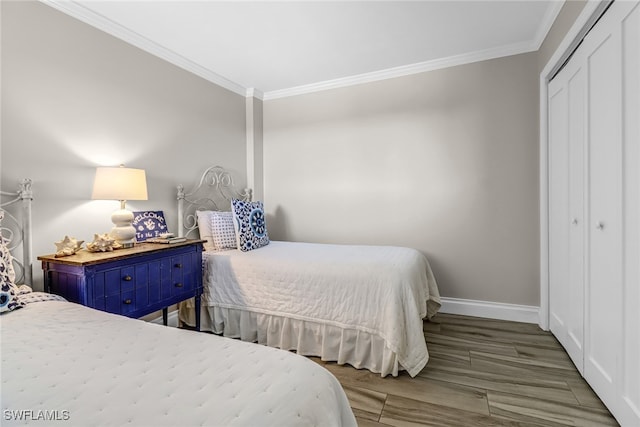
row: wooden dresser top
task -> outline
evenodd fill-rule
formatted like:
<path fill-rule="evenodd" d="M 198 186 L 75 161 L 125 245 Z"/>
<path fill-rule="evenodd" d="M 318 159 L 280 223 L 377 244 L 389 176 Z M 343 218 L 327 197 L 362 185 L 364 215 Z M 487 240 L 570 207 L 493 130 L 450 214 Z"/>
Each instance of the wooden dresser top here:
<path fill-rule="evenodd" d="M 88 265 L 120 260 L 132 256 L 148 254 L 175 248 L 192 245 L 205 242 L 204 240 L 194 239 L 190 239 L 184 242 L 167 244 L 155 243 L 137 243 L 131 248 L 118 249 L 108 252 L 90 252 L 85 249 L 80 250 L 76 254 L 68 256 L 58 257 L 54 254 L 38 256 L 37 259 L 44 262 L 53 262 L 61 264 L 78 265 Z"/>

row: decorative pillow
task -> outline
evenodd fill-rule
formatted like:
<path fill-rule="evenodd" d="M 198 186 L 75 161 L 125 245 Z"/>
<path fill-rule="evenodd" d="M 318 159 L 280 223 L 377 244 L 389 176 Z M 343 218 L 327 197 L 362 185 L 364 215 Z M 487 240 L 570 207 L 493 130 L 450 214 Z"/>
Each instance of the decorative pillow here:
<path fill-rule="evenodd" d="M 0 236 L 0 279 L 2 280 L 2 284 L 8 283 L 14 285 L 15 283 L 15 272 L 13 266 L 13 257 L 10 252 L 2 236 Z"/>
<path fill-rule="evenodd" d="M 24 306 L 25 304 L 21 300 L 17 294 L 17 288 L 15 285 L 3 282 L 2 283 L 0 293 L 0 313 L 11 311 Z"/>
<path fill-rule="evenodd" d="M 238 249 L 245 252 L 265 246 L 269 244 L 269 239 L 266 224 L 263 203 L 259 201 L 249 202 L 234 199 L 232 202 L 232 209 Z"/>
<path fill-rule="evenodd" d="M 10 311 L 24 306 L 19 297 L 19 289 L 15 284 L 15 274 L 12 263 L 13 259 L 3 239 L 0 236 L 0 313 Z"/>
<path fill-rule="evenodd" d="M 196 211 L 198 225 L 200 238 L 207 241 L 203 244 L 205 251 L 211 251 L 215 250 L 211 229 L 211 215 L 212 211 Z"/>
<path fill-rule="evenodd" d="M 211 229 L 213 244 L 216 250 L 234 249 L 237 248 L 237 243 L 232 212 L 221 212 L 213 211 L 210 216 L 211 222 Z"/>
<path fill-rule="evenodd" d="M 2 278 L 2 282 L 3 284 L 6 278 L 12 285 L 15 281 L 15 272 L 13 266 L 13 257 L 10 252 L 7 246 L 7 241 L 0 234 L 0 275 Z M 0 225 L 5 215 L 4 210 L 0 209 Z"/>

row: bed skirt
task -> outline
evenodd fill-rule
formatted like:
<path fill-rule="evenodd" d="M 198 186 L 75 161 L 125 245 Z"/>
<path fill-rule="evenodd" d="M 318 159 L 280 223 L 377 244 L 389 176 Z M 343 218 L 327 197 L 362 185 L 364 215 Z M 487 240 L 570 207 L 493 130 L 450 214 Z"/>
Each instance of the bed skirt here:
<path fill-rule="evenodd" d="M 334 361 L 340 364 L 348 364 L 359 369 L 367 369 L 383 376 L 390 375 L 397 376 L 399 371 L 404 369 L 399 363 L 396 353 L 389 349 L 382 338 L 359 330 L 342 328 L 311 321 L 253 312 L 239 309 L 224 308 L 213 306 L 201 306 L 201 331 L 208 331 L 228 337 L 261 344 L 286 350 L 294 350 L 300 355 L 320 357 L 324 361 Z M 192 300 L 179 304 L 179 318 L 181 323 L 195 327 L 195 310 Z"/>

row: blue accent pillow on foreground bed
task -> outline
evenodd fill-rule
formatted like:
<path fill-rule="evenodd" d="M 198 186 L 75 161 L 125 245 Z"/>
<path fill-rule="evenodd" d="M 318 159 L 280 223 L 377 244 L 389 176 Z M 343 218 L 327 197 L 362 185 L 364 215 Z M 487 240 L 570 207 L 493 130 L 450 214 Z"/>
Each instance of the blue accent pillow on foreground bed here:
<path fill-rule="evenodd" d="M 25 306 L 20 301 L 18 297 L 18 288 L 15 284 L 15 273 L 12 264 L 13 258 L 1 235 L 0 237 L 0 313 L 13 310 Z"/>
<path fill-rule="evenodd" d="M 265 246 L 269 244 L 269 239 L 267 231 L 263 203 L 259 201 L 249 202 L 234 199 L 232 202 L 232 208 L 238 249 L 245 252 Z"/>

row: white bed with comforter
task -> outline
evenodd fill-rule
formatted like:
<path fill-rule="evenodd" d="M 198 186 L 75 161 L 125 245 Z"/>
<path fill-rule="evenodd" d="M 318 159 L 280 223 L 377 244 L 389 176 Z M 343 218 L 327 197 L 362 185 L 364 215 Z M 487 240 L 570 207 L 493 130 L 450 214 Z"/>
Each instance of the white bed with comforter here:
<path fill-rule="evenodd" d="M 204 293 L 202 299 L 201 328 L 218 334 L 320 357 L 325 360 L 367 369 L 382 375 L 398 375 L 399 370 L 405 370 L 412 376 L 416 376 L 428 361 L 428 352 L 424 337 L 422 319 L 434 316 L 440 306 L 440 298 L 436 282 L 426 257 L 417 250 L 402 247 L 339 245 L 269 241 L 261 202 L 249 202 L 250 191 L 245 190 L 238 201 L 228 172 L 220 167 L 207 169 L 194 190 L 187 194 L 180 185 L 178 196 L 179 227 L 186 235 L 199 229 L 199 236 L 207 241 L 204 254 Z M 193 327 L 195 315 L 193 304 L 188 302 L 180 304 L 180 321 Z M 233 223 L 228 211 L 230 199 L 234 199 Z M 213 202 L 216 197 L 223 200 L 219 203 Z"/>
<path fill-rule="evenodd" d="M 272 241 L 267 246 L 248 252 L 237 250 L 205 252 L 204 293 L 202 300 L 205 307 L 201 328 L 233 337 L 312 355 L 380 373 L 397 375 L 400 367 L 414 377 L 427 363 L 428 353 L 423 332 L 422 318 L 434 316 L 439 306 L 439 296 L 435 281 L 425 257 L 416 250 L 401 247 L 334 245 Z M 183 309 L 183 320 L 190 321 L 188 309 Z"/>
<path fill-rule="evenodd" d="M 285 351 L 221 337 L 152 324 L 87 308 L 78 304 L 60 301 L 33 302 L 0 316 L 2 351 L 2 380 L 1 395 L 3 414 L 2 425 L 22 425 L 31 418 L 35 424 L 49 425 L 42 417 L 55 417 L 60 425 L 153 426 L 195 426 L 268 425 L 324 426 L 357 425 L 344 392 L 335 377 L 322 367 L 303 357 Z"/>

